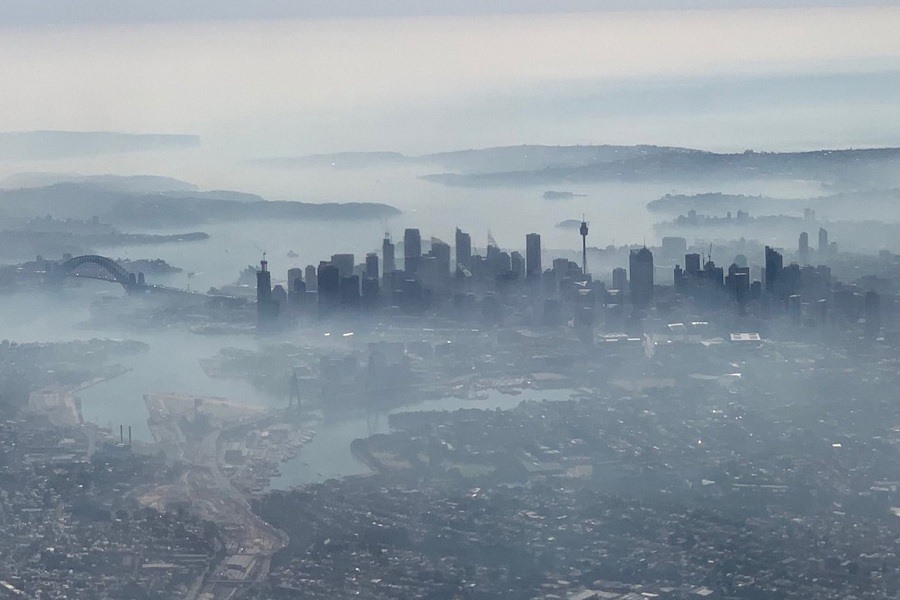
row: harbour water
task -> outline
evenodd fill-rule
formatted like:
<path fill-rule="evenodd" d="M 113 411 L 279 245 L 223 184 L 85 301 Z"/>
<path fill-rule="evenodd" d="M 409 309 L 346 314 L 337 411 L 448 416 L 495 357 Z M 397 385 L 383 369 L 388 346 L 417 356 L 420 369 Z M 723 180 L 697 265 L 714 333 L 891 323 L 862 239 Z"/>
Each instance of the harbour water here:
<path fill-rule="evenodd" d="M 452 397 L 429 400 L 397 408 L 377 414 L 321 424 L 314 439 L 301 449 L 297 457 L 280 465 L 280 477 L 273 479 L 271 485 L 274 489 L 287 489 L 295 486 L 320 482 L 330 479 L 368 473 L 368 468 L 354 458 L 350 450 L 352 440 L 389 431 L 388 418 L 391 414 L 422 411 L 452 411 L 464 408 L 475 408 L 487 410 L 508 410 L 518 406 L 520 402 L 545 400 L 554 401 L 565 400 L 571 398 L 571 390 L 525 390 L 519 395 L 504 394 L 494 390 L 487 390 L 486 397 L 474 400 Z"/>

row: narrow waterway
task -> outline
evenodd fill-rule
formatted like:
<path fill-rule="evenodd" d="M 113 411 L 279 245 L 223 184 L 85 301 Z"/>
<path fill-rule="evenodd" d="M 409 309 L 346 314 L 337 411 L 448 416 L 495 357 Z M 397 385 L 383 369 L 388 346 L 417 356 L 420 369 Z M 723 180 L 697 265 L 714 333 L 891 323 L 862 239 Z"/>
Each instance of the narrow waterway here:
<path fill-rule="evenodd" d="M 276 489 L 288 489 L 295 486 L 321 482 L 329 479 L 368 473 L 368 468 L 354 458 L 349 447 L 353 440 L 389 431 L 388 418 L 391 414 L 422 411 L 452 411 L 463 408 L 477 408 L 489 410 L 509 410 L 528 400 L 544 400 L 555 401 L 566 400 L 571 397 L 572 390 L 525 390 L 519 395 L 504 394 L 494 390 L 489 390 L 486 398 L 473 400 L 450 397 L 429 400 L 362 417 L 321 424 L 314 439 L 301 449 L 297 457 L 280 465 L 281 476 L 272 480 L 271 486 Z"/>

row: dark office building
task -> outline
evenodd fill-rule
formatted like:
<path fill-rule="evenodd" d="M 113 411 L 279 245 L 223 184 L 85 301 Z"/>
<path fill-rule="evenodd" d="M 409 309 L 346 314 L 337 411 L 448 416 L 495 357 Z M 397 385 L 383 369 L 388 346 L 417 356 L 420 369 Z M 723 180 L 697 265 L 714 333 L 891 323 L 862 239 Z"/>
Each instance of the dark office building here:
<path fill-rule="evenodd" d="M 312 265 L 307 265 L 305 268 L 305 281 L 308 292 L 313 292 L 317 291 L 318 287 L 317 274 L 317 270 L 316 266 Z"/>
<path fill-rule="evenodd" d="M 303 269 L 299 267 L 295 267 L 288 270 L 287 274 L 287 278 L 289 289 L 293 289 L 295 281 L 303 282 Z"/>
<path fill-rule="evenodd" d="M 800 233 L 799 239 L 798 250 L 798 254 L 801 261 L 804 265 L 808 262 L 809 252 L 809 244 L 808 233 L 804 231 Z"/>
<path fill-rule="evenodd" d="M 685 254 L 685 267 L 684 269 L 686 273 L 698 273 L 701 269 L 701 258 L 699 254 L 695 253 Z"/>
<path fill-rule="evenodd" d="M 369 253 L 366 255 L 365 270 L 364 274 L 366 278 L 371 278 L 378 279 L 379 275 L 379 260 L 377 254 L 373 253 Z"/>
<path fill-rule="evenodd" d="M 486 264 L 489 276 L 493 277 L 497 275 L 507 273 L 510 269 L 510 259 L 509 254 L 505 252 L 495 245 L 489 245 L 487 249 Z"/>
<path fill-rule="evenodd" d="M 799 293 L 801 286 L 801 270 L 799 265 L 792 263 L 782 269 L 779 277 L 779 281 L 776 283 L 780 297 L 783 299 Z"/>
<path fill-rule="evenodd" d="M 324 314 L 328 314 L 334 311 L 340 303 L 340 282 L 341 280 L 338 268 L 334 265 L 328 262 L 322 261 L 319 266 L 317 272 L 317 278 L 318 300 L 320 313 Z"/>
<path fill-rule="evenodd" d="M 620 267 L 615 267 L 612 272 L 612 289 L 619 290 L 625 290 L 628 285 L 628 278 L 627 269 Z"/>
<path fill-rule="evenodd" d="M 515 278 L 518 279 L 525 277 L 526 273 L 526 260 L 519 251 L 513 251 L 510 256 L 510 271 L 515 274 Z"/>
<path fill-rule="evenodd" d="M 750 271 L 749 267 L 743 266 L 743 267 L 733 263 L 729 268 L 728 273 L 725 279 L 725 285 L 733 299 L 737 301 L 741 307 L 750 299 Z"/>
<path fill-rule="evenodd" d="M 538 278 L 542 275 L 541 239 L 539 234 L 535 233 L 530 233 L 526 235 L 526 277 L 530 279 Z"/>
<path fill-rule="evenodd" d="M 443 281 L 449 277 L 450 271 L 450 265 L 451 249 L 449 245 L 442 241 L 436 238 L 431 238 L 431 249 L 429 254 L 435 258 L 436 264 L 436 272 L 439 279 Z"/>
<path fill-rule="evenodd" d="M 414 274 L 418 272 L 419 265 L 421 261 L 422 252 L 421 247 L 421 237 L 419 229 L 409 228 L 404 231 L 404 269 L 407 274 Z"/>
<path fill-rule="evenodd" d="M 629 268 L 630 292 L 632 303 L 636 308 L 646 308 L 650 306 L 653 299 L 654 269 L 652 252 L 645 247 L 637 250 L 631 250 L 629 257 Z"/>
<path fill-rule="evenodd" d="M 828 231 L 820 227 L 818 235 L 818 248 L 819 258 L 822 259 L 828 256 L 829 251 L 828 238 Z"/>
<path fill-rule="evenodd" d="M 441 286 L 441 279 L 438 272 L 438 264 L 436 258 L 429 253 L 421 257 L 417 275 L 424 287 L 430 290 L 435 290 Z"/>
<path fill-rule="evenodd" d="M 410 313 L 417 312 L 425 308 L 426 302 L 426 295 L 421 281 L 415 278 L 406 277 L 404 278 L 398 278 L 397 285 L 391 292 L 391 300 L 394 305 L 400 307 L 403 312 Z"/>
<path fill-rule="evenodd" d="M 306 293 L 306 285 L 303 280 L 303 269 L 296 267 L 288 270 L 288 289 L 289 303 L 292 305 L 298 305 L 302 303 Z"/>
<path fill-rule="evenodd" d="M 261 267 L 259 271 L 257 271 L 257 302 L 261 305 L 268 303 L 271 299 L 271 275 L 268 269 L 268 263 L 264 258 L 261 262 Z"/>
<path fill-rule="evenodd" d="M 257 274 L 257 303 L 258 323 L 262 325 L 269 323 L 277 316 L 278 309 L 278 305 L 273 298 L 271 284 L 271 274 L 268 270 L 268 262 L 264 259 L 260 263 L 261 267 Z"/>
<path fill-rule="evenodd" d="M 342 308 L 350 309 L 359 308 L 361 299 L 360 294 L 360 278 L 356 275 L 349 275 L 351 276 L 341 277 L 339 286 L 340 304 Z"/>
<path fill-rule="evenodd" d="M 675 289 L 687 289 L 687 277 L 684 271 L 681 266 L 676 264 L 673 273 L 673 281 Z"/>
<path fill-rule="evenodd" d="M 713 261 L 709 260 L 704 266 L 702 277 L 703 282 L 716 288 L 721 288 L 724 284 L 724 269 L 721 267 L 717 267 Z"/>
<path fill-rule="evenodd" d="M 287 292 L 282 285 L 275 285 L 272 291 L 272 300 L 277 308 L 285 307 L 288 302 L 288 296 Z"/>
<path fill-rule="evenodd" d="M 378 279 L 366 277 L 362 281 L 362 304 L 365 308 L 370 309 L 376 306 L 378 303 L 380 292 Z"/>
<path fill-rule="evenodd" d="M 341 278 L 352 275 L 354 274 L 355 258 L 353 254 L 333 254 L 330 263 L 337 267 Z"/>
<path fill-rule="evenodd" d="M 395 247 L 391 240 L 390 236 L 386 233 L 382 246 L 382 250 L 383 274 L 386 275 L 396 270 L 395 256 Z"/>
<path fill-rule="evenodd" d="M 772 294 L 778 293 L 783 266 L 783 255 L 771 247 L 765 246 L 765 288 L 767 293 Z"/>
<path fill-rule="evenodd" d="M 687 268 L 683 270 L 677 265 L 674 272 L 674 283 L 676 288 L 695 295 L 704 291 L 721 289 L 727 283 L 723 268 L 717 266 L 712 260 L 708 260 L 701 270 L 699 266 L 700 258 L 699 254 L 685 254 L 685 261 Z"/>
<path fill-rule="evenodd" d="M 469 234 L 464 232 L 457 228 L 455 232 L 455 250 L 456 266 L 458 270 L 461 266 L 471 273 L 472 269 L 472 253 L 471 238 Z"/>

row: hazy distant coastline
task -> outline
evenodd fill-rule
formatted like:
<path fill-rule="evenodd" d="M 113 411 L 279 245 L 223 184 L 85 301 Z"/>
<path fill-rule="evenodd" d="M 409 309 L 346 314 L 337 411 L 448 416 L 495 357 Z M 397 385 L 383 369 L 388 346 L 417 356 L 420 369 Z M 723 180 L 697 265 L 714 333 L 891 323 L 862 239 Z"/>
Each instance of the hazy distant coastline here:
<path fill-rule="evenodd" d="M 170 177 L 150 175 L 86 175 L 73 173 L 34 172 L 14 174 L 0 180 L 0 188 L 9 189 L 43 187 L 59 183 L 80 183 L 94 185 L 112 191 L 134 192 L 139 193 L 166 192 L 195 192 L 199 190 L 198 185 Z"/>
<path fill-rule="evenodd" d="M 900 205 L 900 189 L 889 189 L 842 193 L 808 198 L 776 198 L 762 195 L 756 196 L 715 193 L 708 193 L 691 195 L 669 194 L 648 203 L 647 208 L 652 212 L 670 214 L 685 214 L 692 211 L 703 214 L 723 216 L 728 212 L 746 211 L 755 214 L 782 214 L 786 211 L 799 214 L 806 208 L 822 212 L 842 212 L 851 211 L 858 217 L 867 213 L 873 217 L 880 211 L 895 209 Z"/>
<path fill-rule="evenodd" d="M 636 155 L 623 152 L 624 158 L 603 159 L 599 156 L 592 160 L 573 161 L 569 164 L 538 164 L 532 169 L 485 172 L 450 172 L 425 175 L 426 180 L 450 186 L 467 186 L 484 187 L 502 185 L 537 185 L 562 182 L 585 183 L 613 181 L 628 182 L 641 182 L 691 179 L 695 180 L 781 178 L 814 180 L 832 184 L 862 184 L 883 186 L 887 182 L 896 184 L 896 177 L 892 173 L 900 164 L 900 148 L 882 148 L 773 153 L 749 151 L 731 154 L 680 148 L 646 147 L 626 147 L 630 149 L 640 148 L 641 152 Z"/>
<path fill-rule="evenodd" d="M 323 166 L 347 169 L 395 165 L 414 165 L 426 168 L 439 168 L 447 171 L 422 175 L 425 180 L 453 187 L 525 186 L 563 183 L 640 182 L 731 179 L 758 179 L 769 178 L 819 181 L 831 185 L 863 185 L 885 188 L 900 186 L 900 148 L 830 149 L 793 152 L 761 152 L 749 150 L 739 153 L 719 153 L 689 148 L 646 145 L 624 146 L 610 145 L 576 146 L 521 145 L 436 153 L 410 157 L 396 152 L 346 152 L 290 158 L 258 159 L 253 164 L 284 169 Z M 555 191 L 547 198 L 556 199 Z"/>
<path fill-rule="evenodd" d="M 256 195 L 225 191 L 202 192 L 196 191 L 132 192 L 79 182 L 60 182 L 48 186 L 0 190 L 0 214 L 15 215 L 19 217 L 41 217 L 49 215 L 57 219 L 89 219 L 95 216 L 109 224 L 148 227 L 164 227 L 201 224 L 211 222 L 256 219 L 353 220 L 378 219 L 400 215 L 400 210 L 386 204 L 358 202 L 338 203 L 334 202 L 316 203 L 289 201 L 270 202 Z"/>

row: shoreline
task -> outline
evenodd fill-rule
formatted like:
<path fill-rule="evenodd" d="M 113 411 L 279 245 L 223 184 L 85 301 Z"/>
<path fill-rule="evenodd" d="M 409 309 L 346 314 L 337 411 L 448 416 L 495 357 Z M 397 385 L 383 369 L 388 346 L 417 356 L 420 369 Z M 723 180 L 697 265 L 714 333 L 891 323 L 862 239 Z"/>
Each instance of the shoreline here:
<path fill-rule="evenodd" d="M 53 385 L 44 387 L 29 393 L 28 404 L 28 410 L 34 414 L 47 417 L 53 426 L 82 426 L 86 425 L 81 408 L 81 399 L 77 397 L 77 393 L 96 385 L 116 378 L 130 371 L 131 367 L 126 367 L 117 364 L 109 368 L 111 372 L 96 376 L 89 380 L 77 384 L 66 386 Z M 104 429 L 100 424 L 91 423 L 100 430 Z"/>

